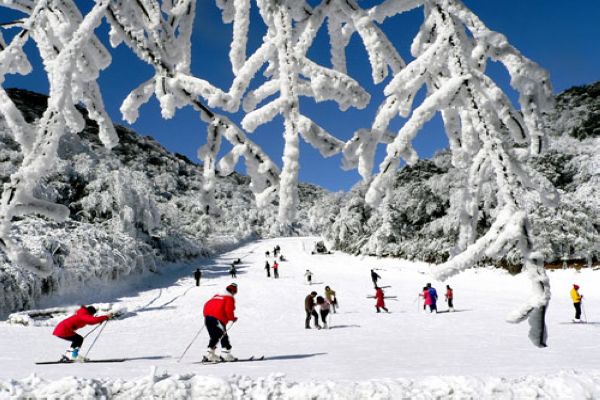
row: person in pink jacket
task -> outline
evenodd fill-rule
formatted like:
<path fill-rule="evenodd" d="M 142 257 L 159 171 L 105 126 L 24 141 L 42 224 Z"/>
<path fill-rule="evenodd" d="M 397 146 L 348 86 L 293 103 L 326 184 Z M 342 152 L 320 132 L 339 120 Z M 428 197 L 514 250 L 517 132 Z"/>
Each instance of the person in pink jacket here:
<path fill-rule="evenodd" d="M 424 301 L 423 310 L 427 310 L 426 309 L 428 305 L 430 307 L 430 311 L 434 311 L 431 309 L 432 301 L 428 287 L 423 287 L 423 289 L 422 293 L 418 296 L 423 297 Z"/>

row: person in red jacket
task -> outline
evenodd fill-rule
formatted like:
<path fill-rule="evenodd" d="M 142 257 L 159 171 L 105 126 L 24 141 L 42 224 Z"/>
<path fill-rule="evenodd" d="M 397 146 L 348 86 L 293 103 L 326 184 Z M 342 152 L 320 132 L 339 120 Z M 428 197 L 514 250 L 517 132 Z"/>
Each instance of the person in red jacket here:
<path fill-rule="evenodd" d="M 235 314 L 235 301 L 234 297 L 237 292 L 237 285 L 234 282 L 226 287 L 226 294 L 217 294 L 205 303 L 203 313 L 205 320 L 205 325 L 210 337 L 207 354 L 204 358 L 210 362 L 216 362 L 221 360 L 228 361 L 235 361 L 236 359 L 231 353 L 231 346 L 226 329 L 227 324 L 231 321 L 237 321 Z M 220 358 L 215 352 L 217 344 L 220 340 L 222 350 Z"/>
<path fill-rule="evenodd" d="M 53 335 L 71 342 L 71 349 L 67 351 L 61 360 L 68 361 L 76 361 L 74 360 L 84 361 L 82 357 L 79 356 L 79 350 L 84 340 L 82 336 L 76 333 L 76 330 L 80 329 L 88 325 L 93 325 L 101 323 L 112 317 L 111 314 L 96 317 L 95 315 L 97 311 L 95 307 L 82 305 L 80 309 L 75 314 L 60 322 L 53 331 Z"/>
<path fill-rule="evenodd" d="M 388 309 L 385 307 L 384 298 L 384 292 L 382 288 L 375 286 L 376 292 L 375 296 L 376 300 L 376 304 L 375 306 L 378 313 L 380 312 L 381 307 L 384 311 L 389 313 Z"/>

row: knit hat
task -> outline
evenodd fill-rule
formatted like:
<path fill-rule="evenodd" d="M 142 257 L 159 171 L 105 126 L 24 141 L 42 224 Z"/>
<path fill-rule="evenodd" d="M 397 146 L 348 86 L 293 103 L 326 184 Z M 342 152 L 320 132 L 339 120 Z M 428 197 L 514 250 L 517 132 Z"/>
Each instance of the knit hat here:
<path fill-rule="evenodd" d="M 86 306 L 88 307 L 85 307 L 89 314 L 90 313 L 92 315 L 96 314 L 97 310 L 95 307 L 91 306 Z"/>
<path fill-rule="evenodd" d="M 237 285 L 236 283 L 232 283 L 226 287 L 226 289 L 229 293 L 234 294 L 238 293 L 237 292 Z"/>
<path fill-rule="evenodd" d="M 576 284 L 573 285 L 574 289 L 578 290 L 579 288 L 580 287 Z"/>

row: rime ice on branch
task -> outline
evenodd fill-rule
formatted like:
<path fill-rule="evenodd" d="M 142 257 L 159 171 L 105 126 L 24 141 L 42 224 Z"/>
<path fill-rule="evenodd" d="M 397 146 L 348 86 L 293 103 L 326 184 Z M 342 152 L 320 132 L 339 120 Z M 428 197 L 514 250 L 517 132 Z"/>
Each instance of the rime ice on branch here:
<path fill-rule="evenodd" d="M 197 2 L 193 0 L 98 0 L 84 19 L 73 0 L 0 0 L 0 6 L 16 9 L 28 16 L 12 24 L 22 29 L 7 45 L 0 36 L 0 83 L 8 73 L 28 74 L 31 68 L 22 49 L 29 37 L 34 39 L 43 58 L 50 84 L 49 106 L 39 124 L 28 124 L 0 87 L 1 116 L 23 152 L 24 162 L 3 189 L 0 206 L 0 247 L 14 262 L 40 274 L 49 274 L 51 265 L 27 252 L 10 235 L 12 217 L 37 212 L 59 221 L 67 217 L 67 208 L 35 198 L 32 191 L 54 161 L 59 140 L 67 131 L 78 132 L 83 128 L 83 119 L 73 105 L 82 102 L 99 126 L 101 140 L 110 149 L 118 140 L 104 108 L 96 81 L 99 71 L 110 64 L 110 54 L 92 33 L 105 15 L 110 25 L 110 42 L 114 46 L 124 42 L 139 58 L 151 66 L 154 74 L 130 92 L 120 108 L 124 118 L 131 123 L 138 118 L 139 108 L 154 95 L 159 101 L 163 118 L 172 118 L 178 108 L 191 105 L 208 125 L 207 140 L 198 153 L 204 164 L 203 203 L 206 214 L 217 214 L 212 199 L 217 165 L 223 175 L 232 172 L 240 157 L 244 157 L 252 189 L 260 206 L 279 196 L 279 218 L 282 233 L 290 232 L 297 202 L 300 136 L 327 157 L 343 151 L 343 168 L 356 168 L 365 179 L 370 179 L 378 144 L 387 144 L 387 155 L 371 183 L 365 198 L 372 207 L 384 202 L 400 160 L 412 163 L 418 158 L 411 143 L 422 127 L 437 111 L 443 115 L 454 165 L 465 171 L 457 207 L 461 208 L 460 235 L 456 256 L 436 270 L 441 280 L 472 266 L 482 258 L 498 256 L 518 244 L 533 285 L 533 296 L 509 318 L 514 322 L 530 318 L 532 341 L 539 346 L 545 346 L 544 316 L 550 293 L 541 258 L 535 250 L 526 215 L 521 203 L 525 190 L 536 189 L 520 167 L 520 159 L 540 153 L 542 146 L 541 114 L 551 107 L 551 89 L 546 73 L 511 46 L 503 35 L 490 30 L 458 0 L 385 0 L 370 9 L 362 9 L 356 0 L 324 0 L 314 7 L 301 0 L 216 0 L 226 23 L 234 23 L 230 59 L 235 78 L 227 93 L 191 73 L 191 37 Z M 369 129 L 359 129 L 346 144 L 303 115 L 299 106 L 302 95 L 319 101 L 334 100 L 343 112 L 350 107 L 365 108 L 371 97 L 347 72 L 345 50 L 355 32 L 360 37 L 372 66 L 372 79 L 376 84 L 383 82 L 392 71 L 393 77 L 384 88 L 386 97 Z M 282 174 L 267 155 L 236 124 L 213 109 L 234 112 L 242 105 L 246 113 L 241 125 L 250 132 L 279 115 L 283 116 L 285 145 Z M 379 25 L 389 17 L 423 6 L 425 19 L 410 49 L 414 58 L 407 66 Z M 492 180 L 497 188 L 497 209 L 489 210 L 496 218 L 489 231 L 477 239 L 481 185 Z M 518 93 L 521 110 L 517 111 L 506 96 L 485 73 L 488 59 L 502 63 L 511 77 L 511 84 Z M 330 38 L 331 68 L 320 66 L 306 56 L 325 20 Z M 268 30 L 261 45 L 250 56 L 245 55 L 250 24 L 250 5 L 255 3 Z M 388 131 L 390 122 L 397 114 L 408 119 L 397 134 Z M 250 83 L 265 64 L 265 79 L 256 89 L 249 90 Z M 223 137 L 233 145 L 232 151 L 217 161 Z M 422 103 L 413 107 L 415 94 L 426 86 L 426 97 Z"/>
<path fill-rule="evenodd" d="M 368 136 L 361 132 L 355 137 L 364 139 L 352 149 L 363 157 L 360 172 L 367 177 L 372 160 L 373 144 L 382 142 L 389 123 L 397 114 L 408 118 L 394 139 L 387 147 L 387 153 L 368 189 L 365 200 L 370 204 L 377 207 L 393 183 L 394 174 L 402 158 L 410 165 L 418 159 L 411 143 L 421 128 L 437 111 L 441 112 L 450 144 L 454 165 L 467 171 L 465 186 L 458 204 L 462 208 L 460 226 L 459 254 L 439 267 L 434 274 L 442 280 L 472 266 L 481 259 L 501 255 L 515 245 L 519 246 L 526 270 L 532 279 L 533 293 L 522 308 L 511 315 L 509 319 L 514 322 L 529 318 L 531 325 L 530 338 L 537 346 L 545 346 L 545 333 L 544 315 L 550 296 L 548 281 L 541 259 L 535 251 L 527 217 L 519 201 L 531 182 L 520 168 L 518 159 L 525 155 L 524 145 L 528 145 L 530 153 L 536 155 L 541 151 L 542 136 L 540 116 L 552 106 L 552 95 L 549 80 L 545 71 L 523 56 L 501 34 L 488 30 L 480 20 L 458 0 L 430 0 L 424 2 L 425 20 L 410 49 L 416 58 L 393 78 L 385 88 L 386 100 L 381 106 Z M 481 184 L 491 179 L 498 186 L 496 218 L 489 231 L 477 239 L 475 227 L 479 218 L 478 212 Z M 511 85 L 520 95 L 521 113 L 516 111 L 507 97 L 485 73 L 487 59 L 498 61 L 504 65 L 511 77 Z M 426 98 L 420 105 L 413 107 L 414 96 L 423 85 L 427 88 Z"/>
<path fill-rule="evenodd" d="M 163 118 L 172 118 L 176 109 L 190 105 L 200 112 L 201 118 L 208 124 L 207 143 L 198 150 L 198 156 L 204 163 L 203 203 L 206 213 L 219 213 L 215 208 L 212 195 L 215 184 L 215 172 L 217 157 L 223 137 L 233 145 L 231 152 L 220 160 L 219 165 L 222 173 L 231 173 L 240 156 L 245 157 L 247 171 L 251 178 L 251 187 L 260 205 L 268 202 L 278 186 L 279 180 L 279 170 L 262 149 L 247 138 L 243 131 L 226 117 L 215 113 L 211 108 L 216 107 L 229 110 L 230 96 L 206 81 L 191 75 L 190 71 L 191 53 L 191 37 L 197 2 L 189 0 L 164 0 L 161 8 L 158 2 L 153 0 L 134 2 L 113 2 L 107 12 L 111 27 L 111 44 L 115 46 L 123 42 L 135 52 L 138 57 L 154 67 L 154 76 L 132 91 L 122 104 L 121 111 L 125 119 L 132 124 L 137 119 L 139 107 L 148 101 L 154 93 L 160 104 Z"/>
<path fill-rule="evenodd" d="M 84 126 L 83 118 L 74 105 L 82 101 L 88 109 L 90 117 L 98 123 L 100 138 L 106 147 L 112 148 L 118 141 L 112 123 L 105 112 L 99 89 L 96 83 L 99 71 L 110 63 L 110 55 L 94 35 L 94 29 L 100 24 L 109 0 L 98 1 L 84 19 L 76 6 L 71 0 L 66 0 L 50 5 L 45 1 L 36 2 L 23 0 L 15 2 L 3 0 L 0 4 L 22 11 L 28 15 L 15 25 L 22 29 L 0 53 L 0 81 L 3 81 L 4 75 L 11 72 L 28 73 L 30 68 L 22 49 L 30 36 L 35 41 L 42 57 L 49 78 L 50 94 L 46 111 L 36 126 L 28 124 L 4 91 L 0 89 L 0 99 L 4 119 L 22 150 L 24 158 L 19 170 L 10 177 L 10 182 L 4 185 L 0 205 L 0 247 L 14 263 L 42 275 L 50 274 L 52 265 L 47 258 L 35 256 L 18 244 L 10 235 L 11 222 L 14 217 L 36 213 L 58 221 L 66 219 L 68 215 L 68 208 L 35 197 L 33 193 L 36 186 L 56 161 L 58 144 L 62 136 L 69 131 L 78 133 Z"/>

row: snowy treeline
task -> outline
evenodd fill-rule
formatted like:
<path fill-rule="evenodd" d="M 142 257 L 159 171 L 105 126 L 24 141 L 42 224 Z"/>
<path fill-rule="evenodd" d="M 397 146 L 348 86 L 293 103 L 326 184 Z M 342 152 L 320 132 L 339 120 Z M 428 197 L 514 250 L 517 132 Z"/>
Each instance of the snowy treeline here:
<path fill-rule="evenodd" d="M 228 177 L 216 179 L 214 208 L 208 216 L 202 201 L 202 167 L 194 164 L 183 156 L 169 153 L 151 138 L 142 137 L 124 127 L 116 126 L 119 143 L 112 151 L 102 151 L 97 126 L 84 117 L 86 126 L 79 135 L 69 134 L 64 136 L 58 147 L 59 160 L 56 167 L 36 189 L 36 195 L 69 208 L 70 218 L 61 224 L 37 216 L 26 216 L 14 222 L 11 233 L 17 240 L 52 261 L 53 268 L 48 276 L 42 278 L 10 261 L 0 253 L 0 316 L 12 311 L 33 308 L 41 295 L 80 291 L 84 285 L 105 284 L 147 271 L 157 271 L 160 264 L 188 259 L 219 250 L 224 246 L 235 246 L 245 239 L 269 236 L 271 230 L 278 225 L 276 206 L 257 208 L 248 185 L 248 179 L 235 173 Z M 23 160 L 17 144 L 7 132 L 5 124 L 0 121 L 0 183 L 5 183 Z M 38 120 L 46 108 L 47 97 L 26 91 L 8 90 L 8 94 L 28 122 Z M 307 210 L 314 206 L 325 193 L 322 189 L 307 185 L 300 185 L 300 221 L 306 221 Z M 315 231 L 307 225 L 298 224 L 293 225 L 298 234 L 310 234 Z"/>
<path fill-rule="evenodd" d="M 365 185 L 358 185 L 348 194 L 329 197 L 324 208 L 311 210 L 311 218 L 324 229 L 323 234 L 336 249 L 356 253 L 398 257 L 438 263 L 445 261 L 454 254 L 458 236 L 458 224 L 461 210 L 452 199 L 460 195 L 460 170 L 452 165 L 450 151 L 443 151 L 430 160 L 423 160 L 400 170 L 394 177 L 392 194 L 384 205 L 378 208 L 369 207 L 364 201 Z M 560 201 L 556 207 L 548 207 L 534 199 L 526 204 L 536 242 L 547 263 L 561 265 L 564 259 L 571 265 L 576 262 L 581 266 L 600 261 L 600 152 L 600 121 L 597 116 L 600 111 L 600 82 L 592 85 L 573 88 L 557 95 L 555 112 L 548 114 L 543 121 L 549 133 L 548 149 L 543 155 L 528 162 L 526 167 L 541 179 L 547 179 L 560 192 Z M 480 215 L 476 228 L 479 235 L 488 230 L 493 220 L 492 212 L 496 204 L 493 194 L 496 190 L 493 182 L 487 182 L 484 186 L 479 204 Z M 506 254 L 489 261 L 518 271 L 522 265 L 522 255 L 513 248 Z"/>
<path fill-rule="evenodd" d="M 298 204 L 299 138 L 318 149 L 324 158 L 342 152 L 344 169 L 356 168 L 368 183 L 364 200 L 371 206 L 389 203 L 395 172 L 402 161 L 413 165 L 418 159 L 411 143 L 426 122 L 440 111 L 449 139 L 453 165 L 462 171 L 459 177 L 461 192 L 452 201 L 460 210 L 456 253 L 435 272 L 443 280 L 488 257 L 495 257 L 517 246 L 533 284 L 533 295 L 514 316 L 515 322 L 534 316 L 539 334 L 531 334 L 534 343 L 544 345 L 543 317 L 550 294 L 541 258 L 530 229 L 526 205 L 533 192 L 552 202 L 552 189 L 531 178 L 521 166 L 523 160 L 541 153 L 544 133 L 540 117 L 552 107 L 551 88 L 546 72 L 511 46 L 503 35 L 489 30 L 460 0 L 385 0 L 363 9 L 356 0 L 325 0 L 314 3 L 296 0 L 217 0 L 224 22 L 233 24 L 230 58 L 234 78 L 229 89 L 220 88 L 191 73 L 193 23 L 197 5 L 195 0 L 96 1 L 90 11 L 83 15 L 74 0 L 0 0 L 0 5 L 23 12 L 23 18 L 3 26 L 17 31 L 7 43 L 0 36 L 0 82 L 11 73 L 27 74 L 32 69 L 23 47 L 31 38 L 40 51 L 50 86 L 48 105 L 39 121 L 28 123 L 1 88 L 0 101 L 7 130 L 20 150 L 21 162 L 4 186 L 0 204 L 0 249 L 14 264 L 48 278 L 57 262 L 13 234 L 22 215 L 40 214 L 58 224 L 68 222 L 69 208 L 38 192 L 38 186 L 59 161 L 58 152 L 60 141 L 83 130 L 84 122 L 74 105 L 82 103 L 98 126 L 100 141 L 107 151 L 117 146 L 118 136 L 104 109 L 97 77 L 111 62 L 111 54 L 94 32 L 105 18 L 110 27 L 110 46 L 124 45 L 155 70 L 153 75 L 131 90 L 120 110 L 129 123 L 137 119 L 140 106 L 156 96 L 164 118 L 173 118 L 178 108 L 193 106 L 208 127 L 206 144 L 197 152 L 203 163 L 200 206 L 210 216 L 215 208 L 217 168 L 225 174 L 232 172 L 239 159 L 243 157 L 259 208 L 278 198 L 278 233 L 292 233 Z M 345 51 L 354 35 L 361 39 L 371 64 L 373 82 L 380 85 L 385 97 L 370 127 L 358 127 L 352 139 L 345 143 L 302 113 L 299 97 L 308 97 L 318 101 L 334 101 L 342 112 L 350 107 L 364 108 L 372 97 L 347 71 Z M 389 18 L 420 7 L 425 18 L 410 48 L 412 59 L 405 62 L 382 27 Z M 245 134 L 279 115 L 284 119 L 284 142 L 282 173 L 265 152 Z M 122 204 L 143 201 L 146 191 L 138 178 L 117 173 L 100 183 Z M 136 225 L 149 236 L 158 226 L 158 213 L 149 202 L 140 210 L 126 206 L 121 209 L 122 232 L 132 231 Z M 503 64 L 519 97 L 520 111 L 485 72 L 489 60 Z M 330 39 L 331 67 L 318 64 L 308 56 L 318 32 L 325 24 Z M 494 182 L 496 191 L 490 194 L 495 206 L 489 230 L 478 235 L 479 203 L 488 182 Z M 246 40 L 250 28 L 250 7 L 256 7 L 267 31 L 259 48 L 250 50 Z M 386 146 L 387 156 L 371 179 L 377 146 Z M 242 104 L 246 115 L 239 125 L 223 114 L 236 112 Z M 389 132 L 390 123 L 397 116 L 407 119 L 398 132 Z M 223 139 L 231 143 L 233 150 L 218 160 Z M 265 65 L 264 79 L 250 89 L 258 71 Z M 415 106 L 416 94 L 424 87 L 425 99 Z M 90 199 L 99 208 L 106 199 Z M 121 182 L 128 190 L 122 192 L 115 189 Z"/>

